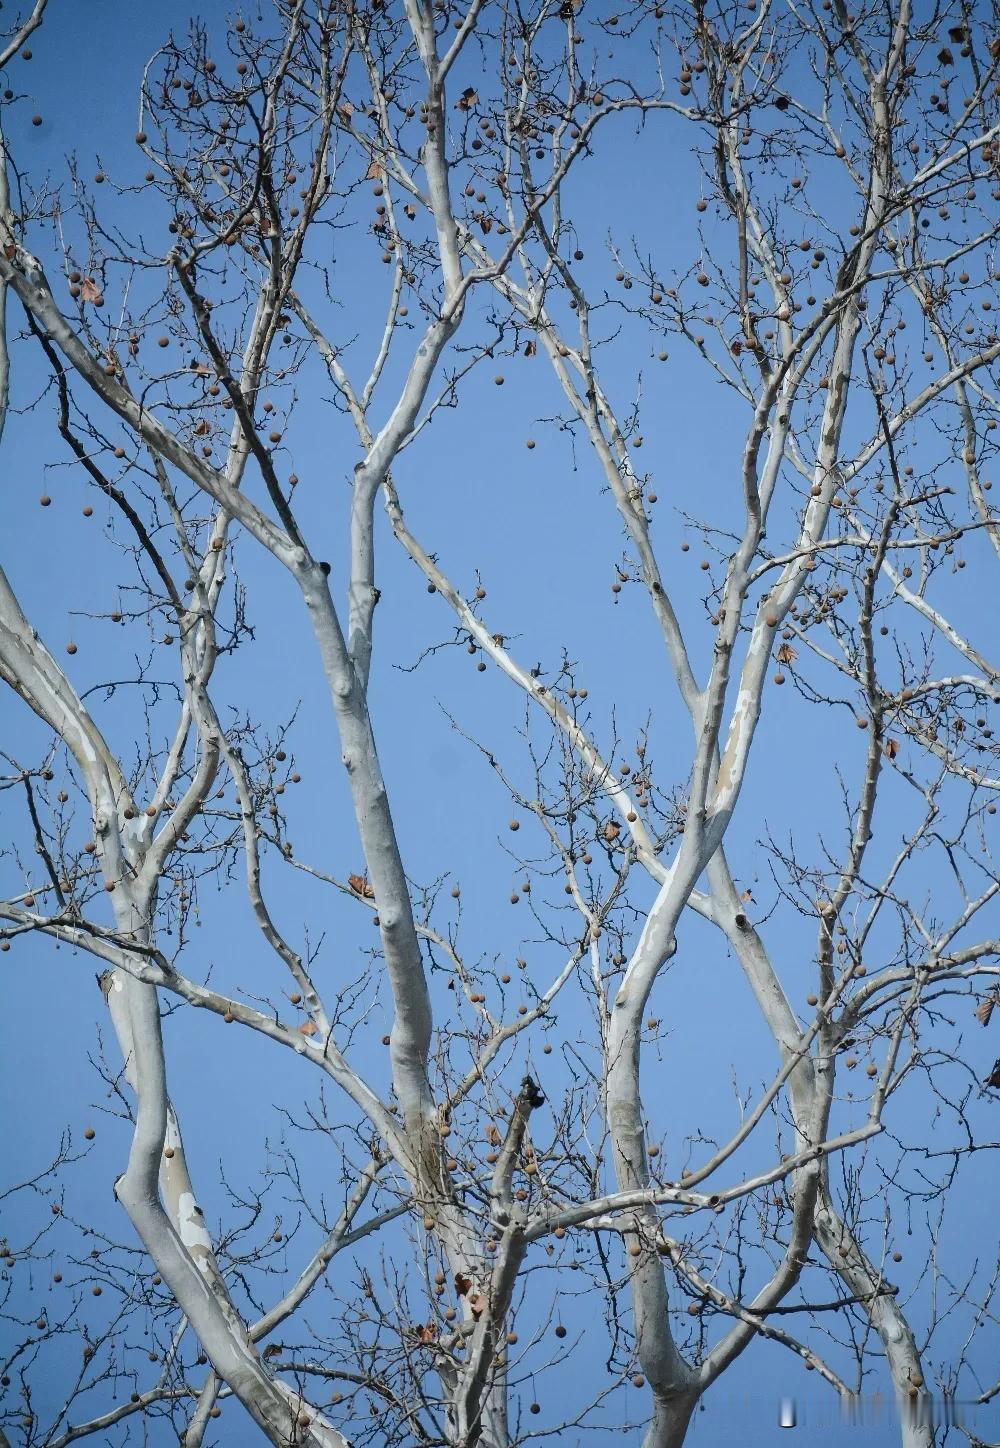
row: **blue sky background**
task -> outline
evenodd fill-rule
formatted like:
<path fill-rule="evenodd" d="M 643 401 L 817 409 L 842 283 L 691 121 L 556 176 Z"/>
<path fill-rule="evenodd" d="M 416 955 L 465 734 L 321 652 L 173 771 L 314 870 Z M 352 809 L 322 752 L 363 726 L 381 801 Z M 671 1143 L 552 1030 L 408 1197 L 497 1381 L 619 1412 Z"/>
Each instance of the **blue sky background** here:
<path fill-rule="evenodd" d="M 477 569 L 489 593 L 484 614 L 526 664 L 579 660 L 596 738 L 606 743 L 614 721 L 629 747 L 650 713 L 660 786 L 684 780 L 690 740 L 646 599 L 636 588 L 610 594 L 620 525 L 587 449 L 543 422 L 564 410 L 546 360 L 514 358 L 497 365 L 507 380 L 496 389 L 490 363 L 463 387 L 461 407 L 440 413 L 395 473 L 410 524 L 461 587 L 474 588 Z M 446 710 L 530 790 L 527 755 L 512 732 L 524 716 L 520 696 L 492 669 L 481 675 L 463 649 L 439 652 L 414 672 L 403 672 L 429 643 L 452 637 L 451 617 L 382 527 L 372 710 L 407 870 L 422 883 L 446 874 L 462 883 L 463 946 L 471 958 L 528 956 L 530 977 L 543 989 L 562 961 L 555 947 L 534 942 L 524 906 L 511 910 L 510 803 L 478 752 L 448 725 Z M 66 1173 L 67 1213 L 132 1243 L 130 1230 L 110 1196 L 129 1138 L 90 1059 L 100 1030 L 114 1064 L 117 1052 L 88 957 L 29 940 L 0 961 L 4 1018 L 0 1092 L 5 1181 L 17 1182 L 47 1163 L 64 1129 L 87 1157 Z M 118 606 L 117 530 L 54 434 L 50 396 L 32 411 L 11 415 L 4 443 L 4 564 L 28 614 L 80 690 L 133 672 L 134 635 L 93 617 Z M 73 9 L 55 1 L 33 47 L 28 98 L 8 108 L 7 135 L 17 165 L 58 185 L 73 152 L 85 178 L 101 164 L 113 182 L 140 184 L 144 163 L 132 143 L 140 69 L 171 23 L 184 29 L 187 4 L 134 8 L 103 0 Z M 603 376 L 623 409 L 642 374 L 642 461 L 655 475 L 660 500 L 654 534 L 703 675 L 713 638 L 701 600 L 700 547 L 683 511 L 739 526 L 735 468 L 746 419 L 729 394 L 672 339 L 668 363 L 654 360 L 661 343 L 627 326 Z M 299 710 L 291 744 L 304 781 L 288 805 L 296 854 L 341 877 L 362 867 L 323 681 L 294 586 L 248 538 L 237 546 L 256 643 L 220 663 L 213 690 L 217 703 L 251 712 L 273 731 Z M 743 1092 L 769 1078 L 774 1049 L 722 938 L 691 918 L 653 1001 L 669 1032 L 649 1064 L 650 1104 L 670 1162 L 682 1163 L 686 1133 L 728 1134 L 734 1127 L 733 1063 Z M 319 1087 L 290 1055 L 262 1038 L 226 1035 L 218 1019 L 182 1010 L 166 1024 L 171 1082 L 200 1199 L 213 1225 L 224 1209 L 221 1175 L 238 1187 L 256 1178 L 264 1140 L 277 1144 L 285 1127 L 274 1103 L 296 1111 Z M 837 780 L 823 761 L 835 755 L 851 780 L 865 741 L 844 710 L 811 708 L 790 688 L 770 692 L 729 855 L 739 883 L 752 885 L 761 916 L 773 900 L 759 839 L 767 828 L 813 855 L 820 835 L 843 844 Z M 608 225 L 656 240 L 664 270 L 696 247 L 694 198 L 699 182 L 688 132 L 674 122 L 637 134 L 622 122 L 571 187 L 594 277 L 613 270 L 605 245 Z M 828 1442 L 895 1442 L 891 1422 L 840 1426 L 833 1398 L 781 1347 L 756 1343 L 707 1398 L 692 1440 L 774 1443 L 780 1395 L 799 1400 L 801 1432 L 821 1427 Z M 324 401 L 330 389 L 312 362 L 299 379 L 302 400 L 286 438 L 305 527 L 338 571 L 345 549 L 349 474 L 359 453 L 351 428 Z M 374 933 L 352 902 L 269 861 L 265 877 L 272 906 L 294 940 L 303 921 L 324 939 L 317 975 L 322 984 L 356 979 Z M 249 918 L 239 875 L 219 894 L 201 890 L 201 922 L 184 960 L 195 978 L 210 964 L 219 989 L 275 992 L 282 984 Z M 964 1164 L 961 1187 L 947 1199 L 940 1255 L 955 1280 L 996 1253 L 996 1170 L 989 1152 Z M 341 334 L 366 336 L 386 279 L 364 238 L 339 240 Z M 66 1259 L 79 1246 L 69 1226 L 56 1222 L 16 1291 L 54 1316 L 59 1299 L 50 1272 L 87 1281 Z M 793 1002 L 804 1011 L 814 945 L 807 925 L 783 910 L 765 933 Z M 96 720 L 127 760 L 143 737 L 134 691 L 93 700 Z M 917 1219 L 909 1241 L 901 1219 L 893 1232 L 905 1255 L 896 1280 L 915 1291 L 914 1322 L 926 1309 L 927 1239 Z M 546 1413 L 573 1402 L 581 1368 L 604 1361 L 599 1329 L 547 1381 Z M 373 1082 L 385 1082 L 386 1000 L 374 981 L 372 1015 L 354 1053 Z M 45 736 L 9 693 L 2 701 L 4 747 L 19 760 L 35 760 Z M 913 797 L 891 782 L 875 854 L 888 860 L 915 819 Z M 896 1131 L 907 1140 L 929 1139 L 931 1100 L 916 1082 L 894 1105 Z M 946 585 L 954 615 L 982 629 L 983 583 L 974 565 Z M 981 1079 L 997 1052 L 964 1003 L 954 1011 L 970 1067 Z M 36 347 L 16 346 L 14 408 L 29 407 L 45 387 Z M 48 1208 L 28 1193 L 0 1202 L 0 1233 L 17 1242 Z M 336 1200 L 337 1163 L 300 1144 L 310 1186 Z M 293 1279 L 316 1243 L 307 1227 L 273 1261 Z M 969 1327 L 967 1311 L 945 1324 L 930 1357 L 947 1360 Z M 136 193 L 120 202 L 127 218 L 151 229 L 161 202 Z M 572 1039 L 588 1029 L 578 996 L 558 1015 L 557 1036 Z M 529 1059 L 551 1096 L 558 1096 L 558 1054 Z M 1000 1355 L 997 1331 L 987 1325 L 976 1359 L 986 1376 Z M 227 1406 L 217 1442 L 245 1440 L 241 1410 Z M 38 1391 L 41 1417 L 62 1398 L 59 1370 Z M 646 1397 L 627 1388 L 613 1404 L 621 1415 L 641 1416 Z M 770 1159 L 770 1139 L 740 1156 L 741 1166 Z M 4 889 L 25 888 L 11 858 L 4 860 Z M 5 832 L 26 838 L 8 795 Z M 276 1190 L 266 1210 L 292 1220 Z M 453 1008 L 453 996 L 435 987 L 438 1012 Z M 106 1316 L 107 1298 L 80 1311 Z M 89 837 L 85 813 L 78 808 L 77 834 Z M 90 1123 L 98 1132 L 89 1148 L 80 1133 Z M 333 1280 L 350 1291 L 346 1263 Z"/>

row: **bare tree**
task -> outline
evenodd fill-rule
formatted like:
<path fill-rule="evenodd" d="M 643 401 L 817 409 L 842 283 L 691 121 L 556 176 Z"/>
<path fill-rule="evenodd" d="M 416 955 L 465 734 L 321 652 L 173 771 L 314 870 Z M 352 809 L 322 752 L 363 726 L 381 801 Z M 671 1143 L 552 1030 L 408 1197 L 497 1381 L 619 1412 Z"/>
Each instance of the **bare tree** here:
<path fill-rule="evenodd" d="M 995 1334 L 995 1259 L 953 1271 L 942 1248 L 942 1214 L 989 1139 L 990 1078 L 977 1040 L 997 1001 L 996 871 L 991 849 L 1000 673 L 987 628 L 1000 530 L 989 496 L 997 403 L 994 270 L 1000 188 L 1000 30 L 987 5 L 745 4 L 446 1 L 281 0 L 256 20 L 216 21 L 164 42 L 137 80 L 142 186 L 71 157 L 64 183 L 21 169 L 15 135 L 34 120 L 19 90 L 5 91 L 0 390 L 46 462 L 70 469 L 113 525 L 120 602 L 104 621 L 126 630 L 135 677 L 81 676 L 46 644 L 5 575 L 0 582 L 0 673 L 41 723 L 32 760 L 6 753 L 3 782 L 12 835 L 1 914 L 5 970 L 35 935 L 95 958 L 121 1061 L 99 1067 L 132 1136 L 114 1194 L 134 1232 L 75 1218 L 65 1182 L 86 1169 L 86 1147 L 68 1135 L 34 1178 L 11 1187 L 52 1210 L 30 1239 L 4 1238 L 3 1428 L 52 1448 L 123 1425 L 171 1425 L 194 1448 L 233 1396 L 272 1444 L 419 1443 L 499 1448 L 578 1427 L 633 1433 L 648 1448 L 680 1444 L 702 1396 L 746 1350 L 790 1352 L 846 1400 L 891 1380 L 907 1448 L 935 1442 L 932 1393 L 995 1395 L 979 1364 Z M 300 1066 L 307 1106 L 278 1102 L 292 1126 L 334 1142 L 341 1165 L 319 1202 L 291 1147 L 265 1166 L 315 1237 L 288 1280 L 259 1183 L 230 1185 L 231 1216 L 211 1231 L 184 1149 L 162 1019 L 194 1008 L 213 1015 L 235 1061 L 282 1047 Z M 533 366 L 536 415 L 511 497 L 524 538 L 548 528 L 533 467 L 570 471 L 605 546 L 614 606 L 649 632 L 641 673 L 603 654 L 535 663 L 582 593 L 607 595 L 555 538 L 541 537 L 542 577 L 511 549 L 506 593 L 522 596 L 516 625 L 494 616 L 474 550 L 491 519 L 446 449 L 455 409 L 483 408 L 481 381 Z M 375 739 L 437 665 L 448 718 L 511 807 L 507 890 L 524 944 L 498 939 L 462 909 L 462 886 L 405 849 Z M 314 821 L 318 853 L 291 843 L 311 805 L 298 791 L 293 691 L 266 718 L 216 675 L 220 660 L 254 648 L 255 626 L 310 637 L 336 729 L 323 736 L 329 773 L 345 768 L 359 867 L 343 877 L 329 864 L 347 819 Z M 208 973 L 191 925 L 240 869 L 271 974 L 264 996 Z M 375 673 L 375 611 L 387 582 L 408 596 L 420 574 L 437 610 L 422 615 L 419 668 Z M 735 1085 L 724 1133 L 702 1133 L 696 1099 L 665 1090 L 679 1036 Z M 464 722 L 469 658 L 507 690 L 504 728 L 488 741 Z M 318 939 L 330 900 L 349 902 L 358 923 L 356 978 L 326 969 Z M 563 1304 L 588 1300 L 607 1377 L 559 1375 L 581 1332 Z M 634 157 L 648 195 L 671 193 L 674 231 L 665 237 L 614 177 Z M 43 1312 L 27 1265 L 51 1261 L 57 1231 L 76 1274 Z M 917 1222 L 928 1251 L 906 1292 L 894 1281 L 898 1231 Z M 113 1282 L 116 1307 L 98 1337 L 82 1321 L 86 1281 Z M 682 980 L 711 974 L 712 1020 L 685 1018 Z M 320 431 L 327 476 L 297 479 L 302 427 Z M 771 1048 L 730 1062 L 751 1002 Z M 41 0 L 0 56 L 15 66 L 46 11 Z M 292 920 L 282 893 L 304 878 L 315 920 Z M 296 597 L 262 604 L 267 554 Z M 379 1064 L 380 991 L 388 991 L 390 1084 Z M 153 1321 L 158 1343 L 137 1368 L 128 1334 Z M 747 781 L 756 760 L 772 777 L 763 816 Z M 421 471 L 449 498 L 447 526 L 427 504 Z M 356 1291 L 323 1293 L 348 1253 Z M 45 386 L 10 390 L 8 355 Z M 780 761 L 799 752 L 810 774 L 789 783 Z M 342 303 L 363 288 L 366 331 Z"/>

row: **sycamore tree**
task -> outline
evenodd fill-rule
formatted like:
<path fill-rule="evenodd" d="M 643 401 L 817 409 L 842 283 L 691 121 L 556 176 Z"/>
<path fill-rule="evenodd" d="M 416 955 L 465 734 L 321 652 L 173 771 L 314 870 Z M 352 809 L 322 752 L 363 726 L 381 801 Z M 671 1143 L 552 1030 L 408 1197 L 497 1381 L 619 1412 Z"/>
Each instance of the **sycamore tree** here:
<path fill-rule="evenodd" d="M 34 164 L 32 81 L 73 10 L 39 0 L 4 43 L 0 402 L 8 436 L 28 436 L 38 476 L 5 480 L 9 545 L 0 577 L 0 666 L 19 745 L 5 744 L 0 979 L 10 985 L 46 942 L 97 973 L 115 1049 L 79 1014 L 80 1052 L 92 1051 L 121 1149 L 106 1218 L 82 1220 L 65 1183 L 88 1168 L 92 1126 L 37 1145 L 38 1172 L 5 1187 L 7 1205 L 33 1203 L 37 1227 L 3 1230 L 0 1442 L 215 1442 L 226 1429 L 278 1444 L 508 1445 L 599 1430 L 654 1448 L 682 1443 L 701 1398 L 743 1356 L 781 1355 L 835 1398 L 888 1390 L 909 1448 L 935 1442 L 934 1394 L 989 1398 L 996 1246 L 988 1237 L 971 1268 L 948 1261 L 946 1218 L 991 1141 L 990 1017 L 998 997 L 995 816 L 1000 665 L 992 629 L 1000 528 L 989 490 L 996 449 L 1000 30 L 990 5 L 687 0 L 277 0 L 201 23 L 171 12 L 149 62 L 127 75 L 109 44 L 103 85 L 135 94 L 136 127 L 94 168 L 93 116 Z M 232 1076 L 274 1073 L 289 1133 L 206 1211 L 194 1168 L 199 1059 L 182 1042 L 205 1019 Z M 411 823 L 444 797 L 452 815 L 481 816 L 482 843 L 444 866 Z M 78 569 L 46 569 L 46 529 L 60 508 L 76 514 Z M 253 1173 L 259 1169 L 300 1211 L 290 1248 Z M 79 612 L 72 637 L 43 636 L 38 590 Z M 253 924 L 241 950 L 204 949 L 214 915 Z M 424 766 L 441 734 L 472 761 L 450 782 Z M 441 706 L 406 753 L 400 724 L 427 687 Z M 290 664 L 260 687 L 253 660 L 276 637 Z M 575 628 L 578 612 L 613 614 L 619 646 Z M 303 752 L 337 801 L 303 777 Z M 404 614 L 415 657 L 395 646 Z"/>

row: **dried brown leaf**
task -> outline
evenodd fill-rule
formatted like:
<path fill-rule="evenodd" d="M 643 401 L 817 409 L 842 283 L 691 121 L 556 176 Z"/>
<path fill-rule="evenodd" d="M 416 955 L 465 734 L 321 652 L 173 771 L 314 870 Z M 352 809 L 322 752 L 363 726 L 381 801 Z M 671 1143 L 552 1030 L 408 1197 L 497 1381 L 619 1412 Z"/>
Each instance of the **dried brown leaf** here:
<path fill-rule="evenodd" d="M 989 995 L 978 1004 L 975 1013 L 976 1018 L 984 1027 L 989 1025 L 994 1010 L 997 1004 L 997 997 L 994 995 Z"/>

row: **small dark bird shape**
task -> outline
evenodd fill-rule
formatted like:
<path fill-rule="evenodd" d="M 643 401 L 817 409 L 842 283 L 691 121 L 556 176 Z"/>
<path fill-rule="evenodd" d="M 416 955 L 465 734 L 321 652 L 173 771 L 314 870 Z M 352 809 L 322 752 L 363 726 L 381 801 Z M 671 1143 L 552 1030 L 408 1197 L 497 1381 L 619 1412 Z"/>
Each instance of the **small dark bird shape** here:
<path fill-rule="evenodd" d="M 1000 1090 L 1000 1057 L 995 1062 L 990 1074 L 987 1078 L 985 1084 L 993 1089 Z"/>

